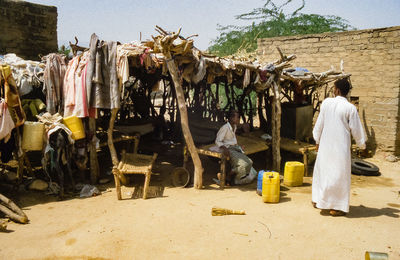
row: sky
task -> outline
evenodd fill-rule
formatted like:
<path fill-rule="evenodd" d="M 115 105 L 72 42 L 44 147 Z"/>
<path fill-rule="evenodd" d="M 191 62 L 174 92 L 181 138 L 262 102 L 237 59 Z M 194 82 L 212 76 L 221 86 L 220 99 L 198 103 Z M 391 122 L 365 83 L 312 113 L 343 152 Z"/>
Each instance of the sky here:
<path fill-rule="evenodd" d="M 235 20 L 235 15 L 249 12 L 255 8 L 262 7 L 266 1 L 256 0 L 139 0 L 27 0 L 30 2 L 47 5 L 56 6 L 58 11 L 58 40 L 59 46 L 73 42 L 76 35 L 79 40 L 79 45 L 88 46 L 91 34 L 95 33 L 103 40 L 110 40 L 119 41 L 123 43 L 141 40 L 146 40 L 159 34 L 154 30 L 156 24 L 168 31 L 177 31 L 179 27 L 182 27 L 181 35 L 185 37 L 195 34 L 200 35 L 194 38 L 194 45 L 201 50 L 205 50 L 218 35 L 218 25 L 247 25 L 252 22 Z M 400 0 L 306 0 L 305 8 L 300 12 L 308 14 L 333 15 L 339 16 L 347 20 L 349 24 L 358 29 L 365 29 L 395 26 L 400 26 Z M 299 5 L 300 0 L 295 0 L 289 11 Z M 278 5 L 283 0 L 274 0 Z"/>

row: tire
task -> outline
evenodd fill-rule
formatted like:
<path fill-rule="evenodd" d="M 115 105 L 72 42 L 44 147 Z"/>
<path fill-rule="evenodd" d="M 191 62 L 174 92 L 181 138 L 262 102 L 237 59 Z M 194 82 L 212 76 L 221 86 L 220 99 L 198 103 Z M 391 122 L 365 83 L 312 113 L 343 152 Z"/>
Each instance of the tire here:
<path fill-rule="evenodd" d="M 379 168 L 375 165 L 369 162 L 364 161 L 359 159 L 352 159 L 351 169 L 352 173 L 352 174 L 357 175 L 374 176 L 378 176 L 380 175 Z"/>

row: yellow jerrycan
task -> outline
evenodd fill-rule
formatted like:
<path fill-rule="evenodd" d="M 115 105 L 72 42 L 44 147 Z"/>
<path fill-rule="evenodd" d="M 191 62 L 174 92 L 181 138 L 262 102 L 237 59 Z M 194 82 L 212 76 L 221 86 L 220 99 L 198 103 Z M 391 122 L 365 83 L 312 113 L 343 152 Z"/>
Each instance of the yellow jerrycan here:
<path fill-rule="evenodd" d="M 63 123 L 71 130 L 72 134 L 72 138 L 75 140 L 77 140 L 85 138 L 85 132 L 81 118 L 79 118 L 75 116 L 71 116 L 69 117 L 63 118 Z"/>
<path fill-rule="evenodd" d="M 263 202 L 270 203 L 277 203 L 279 202 L 280 194 L 280 177 L 278 172 L 268 172 L 263 175 L 262 188 L 262 196 Z"/>
<path fill-rule="evenodd" d="M 22 144 L 22 149 L 26 150 L 27 151 L 38 151 L 42 150 L 43 146 L 43 136 L 45 131 L 45 127 L 43 123 L 39 122 L 37 122 L 25 121 L 23 129 Z"/>
<path fill-rule="evenodd" d="M 284 174 L 284 185 L 289 186 L 300 186 L 303 184 L 304 168 L 304 164 L 300 162 L 294 161 L 289 161 L 285 163 Z"/>

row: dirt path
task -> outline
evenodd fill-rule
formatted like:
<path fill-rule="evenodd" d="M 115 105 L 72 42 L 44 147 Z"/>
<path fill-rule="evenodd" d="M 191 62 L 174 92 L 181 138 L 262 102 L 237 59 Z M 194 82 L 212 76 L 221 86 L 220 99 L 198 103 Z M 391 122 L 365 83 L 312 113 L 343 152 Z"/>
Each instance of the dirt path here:
<path fill-rule="evenodd" d="M 352 176 L 352 192 L 350 214 L 346 217 L 331 217 L 311 206 L 311 177 L 305 178 L 305 186 L 289 188 L 282 186 L 281 202 L 277 204 L 265 204 L 255 192 L 255 183 L 244 187 L 235 187 L 221 191 L 215 185 L 205 181 L 206 189 L 201 190 L 166 187 L 163 196 L 146 200 L 138 199 L 117 200 L 113 182 L 101 187 L 103 191 L 103 195 L 84 199 L 74 198 L 64 201 L 56 201 L 54 197 L 46 196 L 41 193 L 28 192 L 23 194 L 20 200 L 30 220 L 30 225 L 8 224 L 9 233 L 0 233 L 0 259 L 212 259 L 363 259 L 365 251 L 385 252 L 389 254 L 389 259 L 400 259 L 400 163 L 390 163 L 375 159 L 369 159 L 380 167 L 382 176 L 378 177 Z M 247 211 L 245 216 L 229 216 L 215 217 L 211 216 L 211 209 L 214 206 Z M 161 170 L 170 167 L 167 163 L 160 162 L 156 169 Z M 133 189 L 123 187 L 123 196 L 128 197 Z M 156 184 L 161 178 L 156 174 L 153 179 Z"/>

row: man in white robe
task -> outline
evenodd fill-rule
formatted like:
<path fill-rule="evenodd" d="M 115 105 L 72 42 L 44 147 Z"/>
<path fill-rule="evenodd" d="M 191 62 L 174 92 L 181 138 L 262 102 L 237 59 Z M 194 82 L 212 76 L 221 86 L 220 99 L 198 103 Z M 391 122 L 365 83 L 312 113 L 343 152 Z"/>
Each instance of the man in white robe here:
<path fill-rule="evenodd" d="M 356 107 L 345 98 L 350 89 L 350 85 L 347 79 L 342 79 L 335 82 L 334 93 L 336 98 L 328 98 L 323 101 L 319 115 L 313 131 L 313 136 L 316 142 L 318 153 L 314 168 L 312 188 L 312 202 L 315 207 L 321 209 L 329 209 L 332 216 L 339 216 L 344 215 L 349 212 L 349 204 L 351 177 L 351 134 L 359 148 L 365 149 L 365 136 Z"/>

